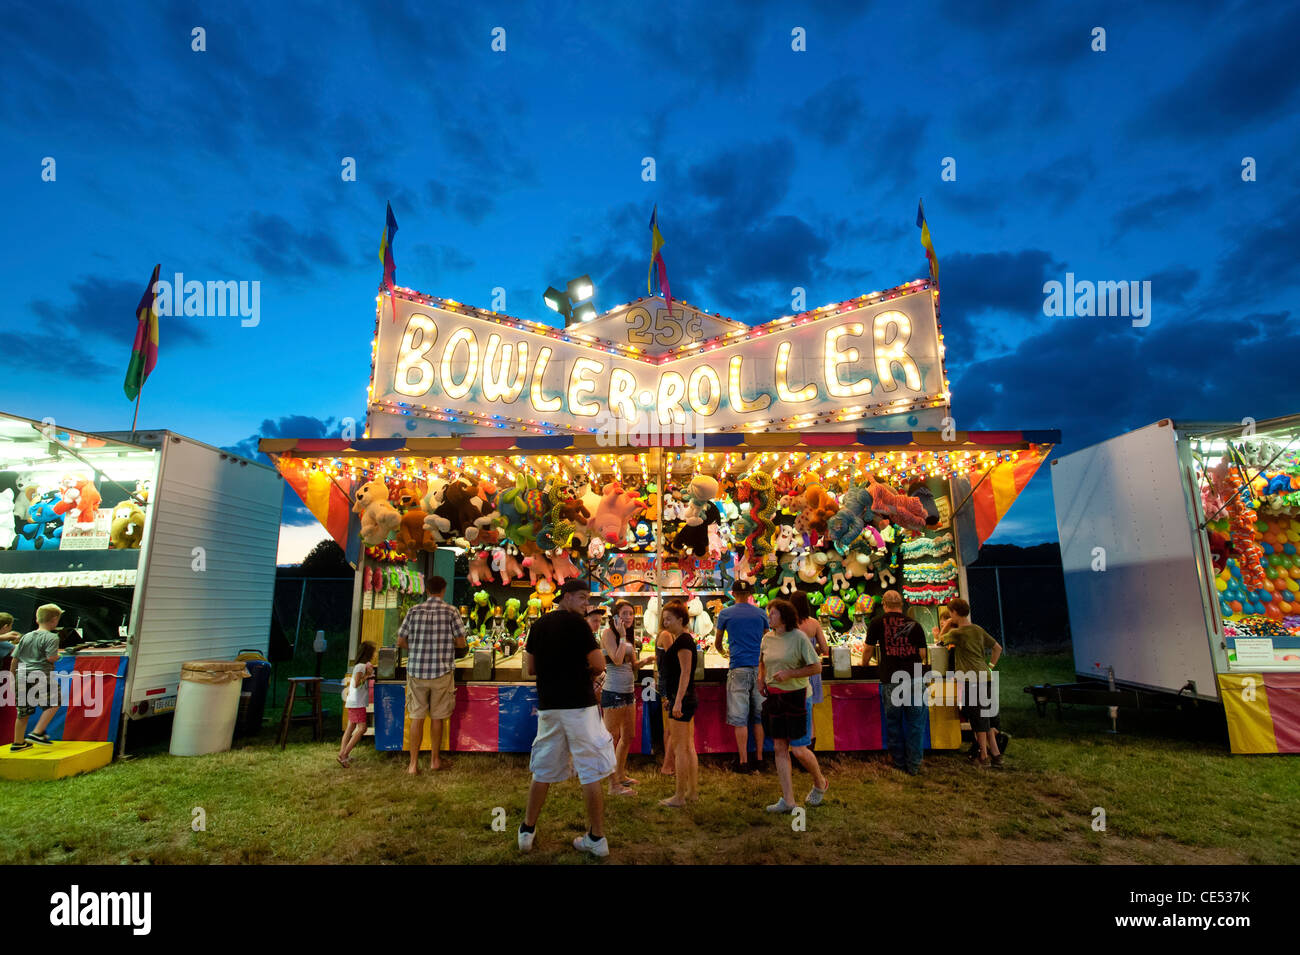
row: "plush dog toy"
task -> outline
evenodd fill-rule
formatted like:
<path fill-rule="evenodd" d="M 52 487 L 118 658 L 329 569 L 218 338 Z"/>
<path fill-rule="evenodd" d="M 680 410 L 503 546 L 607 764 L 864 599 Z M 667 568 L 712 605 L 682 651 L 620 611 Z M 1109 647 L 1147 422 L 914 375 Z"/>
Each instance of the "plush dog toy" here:
<path fill-rule="evenodd" d="M 708 529 L 710 525 L 720 525 L 721 515 L 712 499 L 716 496 L 718 489 L 717 480 L 701 474 L 692 480 L 688 491 L 689 503 L 682 526 L 674 536 L 671 545 L 673 550 L 678 552 L 688 550 L 697 557 L 703 557 L 708 553 L 709 543 Z"/>

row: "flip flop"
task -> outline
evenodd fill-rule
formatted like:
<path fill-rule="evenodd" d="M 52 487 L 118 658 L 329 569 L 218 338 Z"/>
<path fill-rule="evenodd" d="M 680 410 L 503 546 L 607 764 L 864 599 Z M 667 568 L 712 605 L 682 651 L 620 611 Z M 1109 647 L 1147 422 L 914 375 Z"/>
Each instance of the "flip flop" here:
<path fill-rule="evenodd" d="M 350 768 L 350 764 L 348 760 L 344 757 L 338 755 L 337 760 L 341 767 L 345 768 Z"/>

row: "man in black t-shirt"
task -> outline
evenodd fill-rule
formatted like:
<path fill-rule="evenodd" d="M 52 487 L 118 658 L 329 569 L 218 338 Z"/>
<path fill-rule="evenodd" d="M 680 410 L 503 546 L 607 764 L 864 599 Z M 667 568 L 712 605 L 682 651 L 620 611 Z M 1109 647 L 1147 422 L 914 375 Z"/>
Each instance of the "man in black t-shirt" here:
<path fill-rule="evenodd" d="M 601 782 L 616 769 L 616 756 L 612 738 L 603 724 L 596 703 L 593 679 L 604 673 L 605 659 L 584 616 L 590 596 L 589 586 L 582 580 L 569 580 L 560 586 L 556 608 L 543 616 L 531 626 L 525 650 L 528 664 L 536 675 L 538 699 L 538 731 L 531 750 L 530 769 L 533 774 L 524 821 L 517 838 L 520 851 L 530 852 L 535 836 L 535 828 L 550 785 L 567 780 L 576 772 L 583 790 L 590 831 L 574 840 L 574 848 L 604 858 L 610 853 L 603 831 L 603 799 Z"/>
<path fill-rule="evenodd" d="M 884 614 L 870 625 L 862 664 L 867 665 L 873 646 L 878 646 L 879 676 L 884 706 L 888 744 L 894 766 L 913 775 L 919 774 L 922 765 L 924 733 L 927 715 L 923 695 L 924 687 L 921 678 L 924 668 L 926 642 L 924 631 L 918 623 L 902 613 L 903 601 L 900 593 L 891 589 L 883 594 Z"/>

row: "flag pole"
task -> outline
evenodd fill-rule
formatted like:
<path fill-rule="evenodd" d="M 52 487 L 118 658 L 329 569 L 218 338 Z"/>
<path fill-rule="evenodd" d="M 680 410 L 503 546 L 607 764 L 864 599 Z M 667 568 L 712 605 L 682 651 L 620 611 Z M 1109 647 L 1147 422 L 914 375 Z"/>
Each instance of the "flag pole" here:
<path fill-rule="evenodd" d="M 143 382 L 141 385 L 137 393 L 131 431 L 131 438 L 133 442 L 136 433 L 139 407 L 143 389 Z"/>

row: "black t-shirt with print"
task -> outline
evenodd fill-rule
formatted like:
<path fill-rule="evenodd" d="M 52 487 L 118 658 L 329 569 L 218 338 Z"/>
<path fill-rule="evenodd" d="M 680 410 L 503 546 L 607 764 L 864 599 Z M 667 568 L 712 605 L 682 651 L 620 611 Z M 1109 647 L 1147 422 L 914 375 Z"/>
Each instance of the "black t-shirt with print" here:
<path fill-rule="evenodd" d="M 879 678 L 882 683 L 889 682 L 895 673 L 901 670 L 909 675 L 913 675 L 913 665 L 923 661 L 923 652 L 926 646 L 924 631 L 918 623 L 901 613 L 887 612 L 871 623 L 868 632 L 868 643 L 879 646 Z"/>
<path fill-rule="evenodd" d="M 592 673 L 587 658 L 598 646 L 590 628 L 582 616 L 564 609 L 555 609 L 542 616 L 530 627 L 526 648 L 532 656 L 537 685 L 539 710 L 584 708 L 596 705 Z"/>

